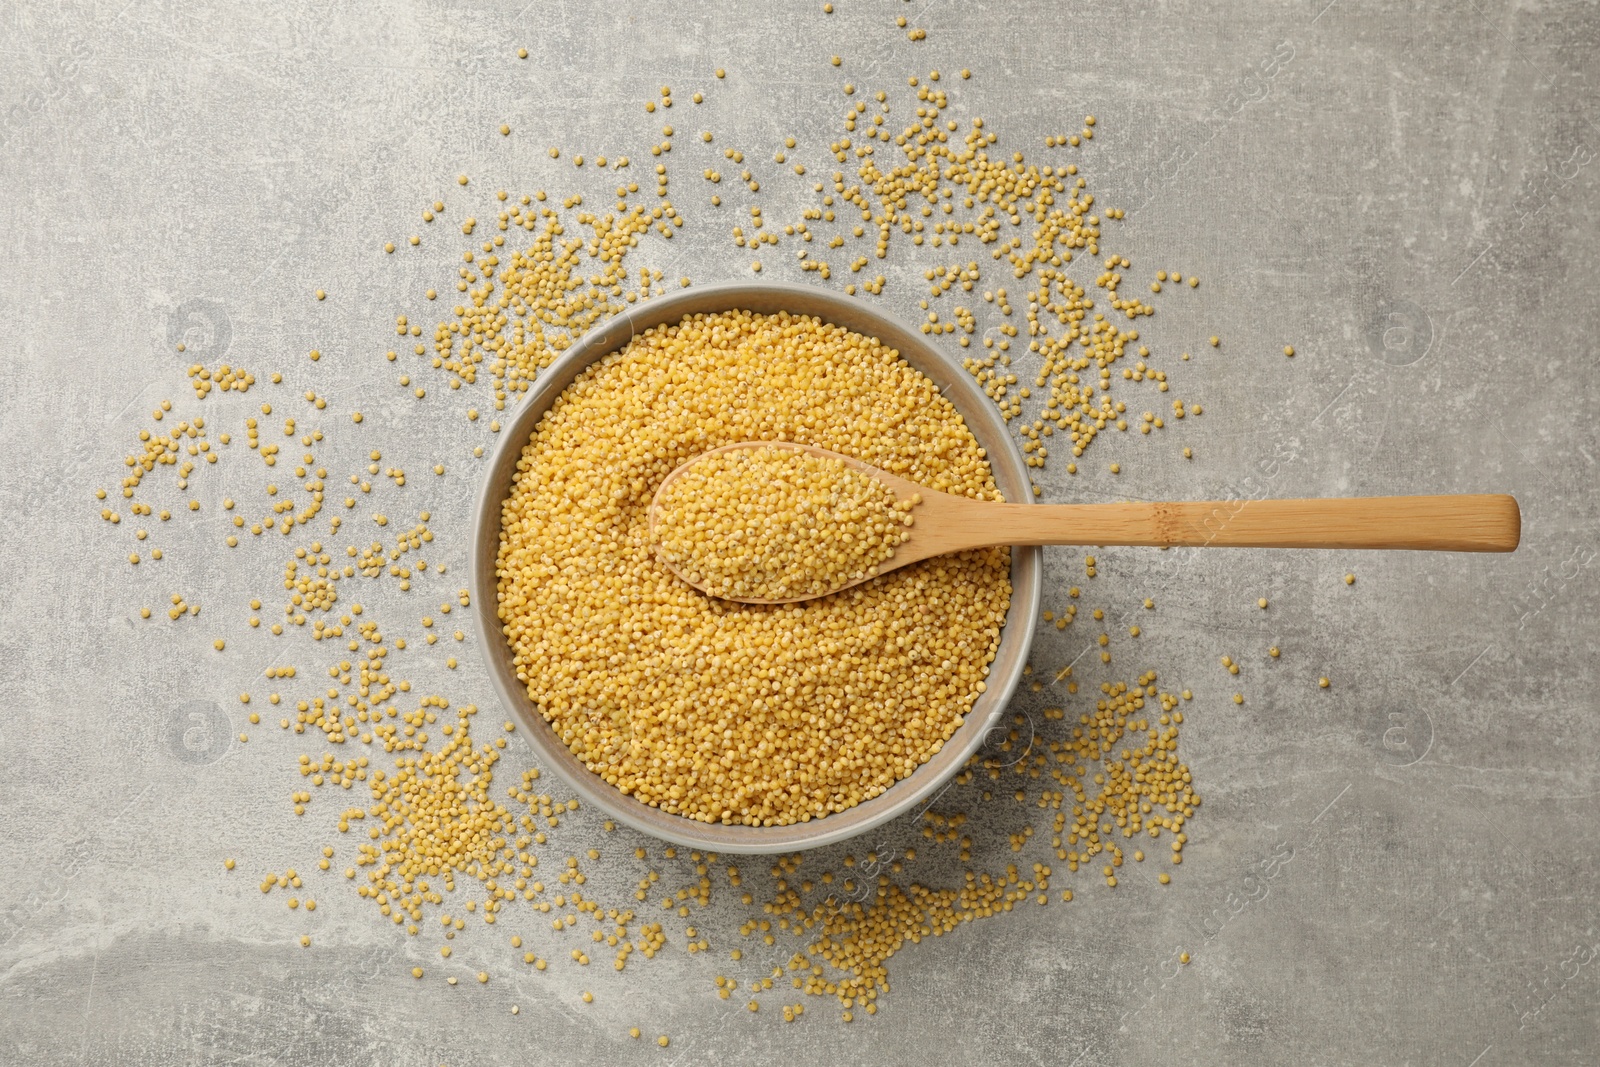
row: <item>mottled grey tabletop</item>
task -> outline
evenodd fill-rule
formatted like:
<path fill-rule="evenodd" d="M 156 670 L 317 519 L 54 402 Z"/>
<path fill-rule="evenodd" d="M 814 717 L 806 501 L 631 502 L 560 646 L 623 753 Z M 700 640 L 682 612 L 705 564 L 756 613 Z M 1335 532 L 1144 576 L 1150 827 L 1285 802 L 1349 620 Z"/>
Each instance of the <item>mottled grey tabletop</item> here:
<path fill-rule="evenodd" d="M 700 1063 L 1594 1064 L 1600 1058 L 1595 5 L 1367 1 L 1103 6 L 839 0 L 702 4 L 12 2 L 0 13 L 0 1061 L 19 1064 L 437 1064 Z M 492 236 L 497 191 L 658 203 L 654 170 L 684 223 L 639 240 L 627 268 L 660 270 L 665 284 L 762 277 L 843 288 L 882 275 L 882 293 L 859 296 L 914 322 L 929 270 L 979 262 L 974 338 L 1005 339 L 980 290 L 1032 286 L 969 236 L 957 250 L 895 232 L 886 257 L 819 215 L 836 169 L 854 185 L 870 118 L 889 106 L 887 131 L 921 124 L 911 76 L 1029 166 L 1077 164 L 1102 218 L 1104 248 L 1078 256 L 1077 280 L 1103 301 L 1096 277 L 1109 253 L 1156 314 L 1139 322 L 1151 365 L 1202 415 L 1148 435 L 1106 431 L 1067 474 L 1064 446 L 1037 473 L 1047 501 L 1512 492 L 1525 516 L 1514 555 L 1049 550 L 1046 605 L 1082 605 L 1065 629 L 1040 621 L 1030 686 L 1015 701 L 1022 739 L 1045 752 L 1111 680 L 1190 690 L 1179 750 L 1202 800 L 1180 866 L 1128 863 L 1108 889 L 1095 859 L 1072 874 L 1013 747 L 987 801 L 982 780 L 940 800 L 964 816 L 970 858 L 909 821 L 800 866 L 959 889 L 1016 864 L 1015 907 L 903 945 L 869 1014 L 793 988 L 751 986 L 817 940 L 759 923 L 770 860 L 708 862 L 709 903 L 657 897 L 699 883 L 695 862 L 579 809 L 550 829 L 542 873 L 600 851 L 584 890 L 604 907 L 636 907 L 668 940 L 621 972 L 592 943 L 513 901 L 492 926 L 465 903 L 483 898 L 466 875 L 410 936 L 345 879 L 360 834 L 340 834 L 337 797 L 295 814 L 298 756 L 341 748 L 278 728 L 293 702 L 316 697 L 345 644 L 282 620 L 284 564 L 318 538 L 341 557 L 426 512 L 429 566 L 403 591 L 391 576 L 349 578 L 333 615 L 358 601 L 409 647 L 388 665 L 498 722 L 477 642 L 440 612 L 462 585 L 478 448 L 493 440 L 484 381 L 454 389 L 406 348 L 456 300 L 462 254 Z M 305 505 L 297 433 L 327 471 L 327 509 L 289 535 L 235 528 L 223 497 L 258 522 L 278 498 Z M 209 452 L 156 467 L 131 501 L 119 490 L 142 431 L 205 419 Z M 254 386 L 197 397 L 190 369 L 243 367 Z M 734 244 L 754 204 L 781 242 L 756 253 Z M 534 761 L 517 737 L 494 769 L 497 797 Z M 245 448 L 245 418 L 282 443 L 275 471 Z M 262 880 L 296 868 L 311 914 Z M 425 326 L 389 363 L 398 314 Z M 1158 269 L 1203 283 L 1147 293 Z M 467 919 L 445 959 L 439 914 Z"/>

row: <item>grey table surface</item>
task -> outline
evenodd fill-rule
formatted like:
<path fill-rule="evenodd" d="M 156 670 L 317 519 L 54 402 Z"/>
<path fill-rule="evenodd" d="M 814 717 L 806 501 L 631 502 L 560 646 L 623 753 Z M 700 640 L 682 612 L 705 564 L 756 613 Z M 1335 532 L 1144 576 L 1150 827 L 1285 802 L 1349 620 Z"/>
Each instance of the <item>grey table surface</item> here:
<path fill-rule="evenodd" d="M 1582 2 L 1012 4 L 841 0 L 793 4 L 179 3 L 151 0 L 21 1 L 0 12 L 0 312 L 8 352 L 0 362 L 0 756 L 0 1062 L 22 1064 L 383 1064 L 715 1062 L 1498 1064 L 1600 1063 L 1597 680 L 1596 371 L 1600 7 Z M 1050 551 L 1046 603 L 1075 583 L 1117 620 L 1154 596 L 1137 642 L 1116 629 L 1111 667 L 1080 659 L 1081 694 L 1024 692 L 1016 710 L 1086 709 L 1099 681 L 1155 669 L 1164 687 L 1193 689 L 1181 751 L 1205 800 L 1174 884 L 1160 888 L 1147 862 L 1114 890 L 1051 857 L 1046 814 L 1005 800 L 969 803 L 972 863 L 931 847 L 897 879 L 959 886 L 963 871 L 1054 863 L 1051 898 L 902 949 L 875 1018 L 778 986 L 755 1014 L 715 996 L 713 976 L 758 977 L 789 953 L 738 934 L 759 913 L 725 886 L 687 921 L 665 911 L 669 948 L 623 972 L 572 966 L 543 914 L 469 923 L 446 964 L 435 924 L 410 938 L 314 860 L 334 834 L 330 800 L 290 813 L 303 739 L 244 721 L 270 688 L 263 667 L 296 662 L 305 694 L 340 651 L 246 626 L 250 596 L 276 612 L 287 538 L 224 547 L 226 493 L 262 510 L 267 472 L 236 443 L 185 492 L 158 470 L 142 495 L 175 517 L 104 523 L 94 488 L 112 489 L 160 400 L 236 434 L 259 400 L 325 430 L 331 496 L 373 447 L 412 474 L 403 490 L 381 479 L 358 513 L 432 511 L 442 575 L 364 596 L 414 648 L 396 669 L 459 703 L 493 704 L 472 635 L 429 650 L 418 619 L 463 582 L 475 447 L 490 441 L 483 388 L 413 400 L 383 358 L 397 313 L 432 324 L 422 290 L 455 282 L 463 213 L 493 219 L 495 188 L 609 199 L 612 178 L 569 165 L 572 154 L 630 154 L 646 200 L 661 121 L 680 124 L 671 195 L 687 222 L 672 242 L 644 240 L 628 262 L 707 282 L 750 275 L 728 231 L 751 201 L 787 224 L 816 196 L 770 161 L 785 135 L 816 176 L 832 170 L 845 81 L 891 92 L 896 124 L 914 108 L 905 79 L 939 68 L 961 121 L 976 116 L 1034 163 L 1069 159 L 1043 142 L 1097 115 L 1096 139 L 1072 151 L 1101 203 L 1128 211 L 1105 243 L 1129 257 L 1136 291 L 1160 268 L 1202 277 L 1141 326 L 1178 393 L 1208 411 L 1151 437 L 1105 436 L 1070 477 L 1056 456 L 1039 476 L 1050 501 L 1508 491 L 1523 505 L 1524 543 L 1514 555 L 1104 551 L 1092 582 L 1077 551 Z M 641 845 L 667 885 L 693 881 L 690 861 L 579 811 L 546 851 L 606 850 L 596 893 L 630 904 Z M 939 253 L 896 237 L 879 306 L 911 319 Z M 195 399 L 185 373 L 193 361 L 244 365 L 263 379 L 249 394 Z M 719 210 L 698 171 L 737 145 L 768 187 L 752 198 L 729 173 Z M 1046 678 L 1093 640 L 1086 623 L 1038 631 L 1034 661 Z M 314 916 L 256 891 L 263 871 L 303 871 Z M 767 277 L 843 286 L 800 271 L 792 240 L 767 254 Z M 506 937 L 520 931 L 552 965 L 524 968 Z M 166 558 L 128 565 L 142 524 Z M 163 611 L 173 592 L 206 609 L 176 624 Z M 513 740 L 496 789 L 533 763 Z M 978 247 L 984 282 L 1021 291 Z M 760 860 L 744 862 L 758 901 L 772 882 Z M 684 923 L 697 924 L 712 951 L 685 953 Z M 912 825 L 882 835 L 894 850 L 921 842 Z M 431 230 L 417 216 L 436 196 L 450 206 Z M 674 109 L 644 114 L 662 84 L 674 88 Z M 1020 854 L 1007 841 L 1030 823 L 1039 833 Z M 785 1025 L 780 1001 L 810 1009 Z"/>

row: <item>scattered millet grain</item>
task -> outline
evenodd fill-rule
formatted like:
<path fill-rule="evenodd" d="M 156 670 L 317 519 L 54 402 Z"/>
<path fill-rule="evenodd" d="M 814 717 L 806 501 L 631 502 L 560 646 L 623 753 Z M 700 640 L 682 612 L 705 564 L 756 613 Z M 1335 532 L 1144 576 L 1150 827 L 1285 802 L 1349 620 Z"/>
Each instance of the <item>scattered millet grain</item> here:
<path fill-rule="evenodd" d="M 1119 311 L 1129 320 L 1154 311 L 1148 304 L 1117 291 L 1129 260 L 1112 254 L 1094 266 L 1105 271 L 1095 284 L 1109 298 L 1109 311 L 1090 300 L 1060 268 L 1085 248 L 1089 256 L 1100 256 L 1102 220 L 1121 218 L 1121 212 L 1095 204 L 1075 166 L 1037 167 L 993 150 L 995 135 L 974 118 L 970 132 L 957 135 L 942 111 L 948 105 L 933 73 L 920 89 L 915 78 L 919 113 L 903 130 L 867 123 L 866 102 L 852 97 L 847 131 L 856 132 L 858 117 L 868 136 L 827 146 L 843 165 L 853 152 L 857 179 L 845 179 L 843 169 L 831 174 L 834 183 L 827 193 L 820 172 L 815 189 L 823 205 L 804 213 L 804 219 L 834 223 L 838 208 L 845 230 L 837 238 L 819 228 L 816 236 L 839 248 L 853 225 L 865 251 L 884 259 L 891 235 L 926 250 L 963 241 L 993 254 L 995 269 L 1039 279 L 1037 290 L 1009 295 L 1001 288 L 993 306 L 1003 315 L 1027 314 L 1024 333 L 1000 328 L 990 341 L 965 309 L 931 317 L 924 331 L 953 334 L 963 349 L 970 344 L 982 357 L 968 367 L 1021 435 L 1032 466 L 1043 466 L 1046 438 L 1070 436 L 1075 456 L 1108 426 L 1123 428 L 1123 404 L 1107 396 L 1114 375 L 1119 389 L 1126 380 L 1149 383 L 1146 387 L 1166 392 L 1165 376 L 1146 363 L 1149 353 L 1139 345 L 1138 333 L 1108 321 Z M 331 754 L 303 758 L 300 772 L 310 780 L 307 791 L 293 795 L 296 814 L 305 814 L 315 787 L 319 797 L 372 787 L 371 806 L 326 811 L 350 835 L 355 853 L 343 871 L 360 894 L 396 925 L 415 936 L 425 908 L 444 906 L 454 912 L 459 899 L 455 876 L 471 875 L 462 890 L 479 896 L 463 906 L 469 916 L 492 924 L 498 915 L 510 920 L 510 907 L 522 900 L 526 907 L 547 913 L 552 906 L 574 910 L 561 921 L 569 931 L 580 915 L 602 923 L 602 915 L 616 923 L 618 970 L 637 947 L 649 959 L 668 941 L 660 924 L 638 924 L 627 909 L 604 909 L 593 899 L 579 899 L 584 873 L 574 868 L 559 873 L 561 897 L 544 898 L 545 884 L 531 880 L 540 857 L 537 849 L 567 809 L 549 797 L 529 794 L 530 781 L 539 777 L 535 769 L 508 791 L 518 806 L 504 807 L 488 795 L 493 769 L 501 749 L 467 738 L 469 708 L 457 709 L 453 720 L 442 697 L 426 696 L 396 708 L 397 694 L 412 692 L 397 672 L 392 683 L 387 673 L 401 669 L 384 654 L 405 648 L 403 639 L 385 645 L 374 623 L 352 617 L 361 614 L 360 606 L 339 619 L 334 584 L 359 572 L 365 579 L 388 573 L 409 590 L 413 567 L 420 576 L 424 566 L 400 557 L 421 544 L 415 537 L 402 537 L 394 550 L 350 546 L 351 565 L 341 569 L 313 540 L 286 573 L 286 607 L 293 609 L 281 622 L 267 626 L 276 635 L 300 625 L 319 640 L 338 637 L 341 648 L 351 627 L 350 652 L 367 647 L 332 671 L 342 691 L 300 700 L 291 727 L 297 734 L 310 727 L 319 744 L 363 744 L 393 756 L 394 766 L 368 766 L 368 756 L 335 759 Z M 448 377 L 450 388 L 492 385 L 495 411 L 506 410 L 540 370 L 585 330 L 629 305 L 663 291 L 661 272 L 640 271 L 638 283 L 621 266 L 622 256 L 652 229 L 666 237 L 681 231 L 684 221 L 665 198 L 665 170 L 660 171 L 660 214 L 623 206 L 625 189 L 631 194 L 639 190 L 630 183 L 618 185 L 616 211 L 605 205 L 558 217 L 542 192 L 521 197 L 521 207 L 506 203 L 492 211 L 499 211 L 498 231 L 476 241 L 452 279 L 462 303 L 432 329 L 431 348 L 422 325 L 400 319 L 398 332 L 406 336 L 402 349 Z M 1126 685 L 1100 687 L 1104 697 L 1070 737 L 1024 740 L 1014 730 L 1002 749 L 1011 756 L 1000 758 L 974 757 L 956 780 L 958 787 L 978 782 L 986 802 L 995 783 L 996 795 L 1011 805 L 1010 783 L 1002 791 L 997 783 L 985 780 L 1017 775 L 1017 784 L 1032 790 L 1027 803 L 1054 810 L 1056 858 L 1068 861 L 1070 871 L 1104 850 L 1114 869 L 1121 866 L 1119 838 L 1146 827 L 1154 837 L 1162 828 L 1181 836 L 1180 828 L 1200 801 L 1192 794 L 1187 770 L 1176 758 L 1176 729 L 1166 729 L 1183 719 L 1162 693 L 1159 730 L 1149 723 L 1136 724 L 1140 731 L 1151 725 L 1149 742 L 1135 735 L 1126 750 L 1112 750 L 1125 729 L 1134 731 L 1137 708 L 1155 688 L 1144 679 L 1130 693 Z M 780 881 L 770 897 L 744 893 L 744 905 L 762 907 L 760 932 L 769 947 L 780 930 L 800 937 L 815 958 L 797 971 L 807 994 L 839 996 L 848 1019 L 875 1011 L 878 991 L 888 991 L 885 963 L 900 948 L 928 936 L 939 936 L 961 923 L 1010 912 L 1014 903 L 1025 902 L 1048 887 L 1050 866 L 1008 865 L 1003 871 L 986 871 L 986 857 L 973 860 L 971 839 L 954 828 L 978 805 L 977 790 L 949 793 L 947 801 L 966 809 L 943 817 L 947 820 L 936 833 L 974 867 L 955 888 L 894 879 L 874 885 L 868 878 L 839 897 L 797 897 L 797 892 L 812 893 L 812 881 L 799 882 L 800 856 L 779 858 L 771 873 Z M 786 634 L 784 613 L 713 615 L 719 629 L 700 629 L 700 656 L 726 660 L 717 666 L 724 676 L 745 685 L 739 694 L 753 701 L 771 701 L 771 692 L 738 673 L 767 662 L 760 642 L 771 638 L 776 645 Z M 164 436 L 142 430 L 122 494 L 131 499 L 140 475 L 169 464 L 180 475 L 179 489 L 198 464 L 217 461 L 209 443 L 228 444 L 228 434 L 214 435 L 210 442 L 199 418 Z M 305 452 L 299 482 L 289 489 L 309 493 L 311 501 L 298 510 L 288 507 L 287 491 L 251 529 L 249 521 L 230 516 L 243 534 L 310 532 L 303 529 L 317 516 L 326 472 L 306 473 L 316 467 L 311 452 Z M 792 655 L 782 660 L 782 668 L 821 673 L 820 641 L 848 646 L 828 653 L 845 661 L 849 671 L 870 671 L 882 649 L 865 648 L 864 631 L 844 631 L 845 643 L 834 640 L 834 630 L 811 631 L 808 657 Z M 630 619 L 599 595 L 582 602 L 593 614 L 549 636 L 556 642 L 576 642 L 592 653 L 585 628 L 619 628 Z M 630 685 L 660 664 L 630 659 L 645 637 L 626 633 L 607 647 L 627 660 L 618 695 L 603 708 L 614 716 Z M 971 291 L 979 272 L 976 260 L 930 270 L 933 297 Z M 790 228 L 769 220 L 748 243 L 753 249 L 778 244 L 778 231 L 797 241 L 811 242 L 812 234 L 802 222 Z M 232 387 L 224 383 L 227 367 L 189 378 L 199 400 L 220 386 L 226 393 L 243 390 L 236 370 Z M 256 419 L 248 420 L 249 447 L 271 468 L 278 458 L 293 470 L 300 457 L 277 456 L 278 446 L 261 441 Z M 598 572 L 563 559 L 554 580 L 563 586 L 563 596 L 574 587 L 595 580 Z M 681 890 L 671 903 L 687 916 L 687 904 L 710 905 L 709 881 Z M 1040 356 L 1039 379 L 1019 385 L 1012 357 Z M 671 600 L 650 608 L 686 625 L 705 621 L 702 615 L 677 613 Z M 927 651 L 912 640 L 887 651 L 907 661 Z M 885 279 L 862 276 L 859 291 L 865 296 L 882 295 Z M 1034 422 L 1020 416 L 1032 383 L 1034 403 L 1047 402 Z M 1012 850 L 1021 852 L 1035 827 L 1029 825 L 1012 837 Z M 757 387 L 745 381 L 720 383 L 725 395 L 746 387 L 753 396 Z M 161 417 L 172 412 L 170 401 L 151 414 L 158 426 L 172 426 Z M 524 961 L 542 973 L 547 961 L 524 952 Z M 173 619 L 199 613 L 185 604 L 174 609 Z M 680 751 L 700 758 L 692 737 Z M 447 926 L 447 938 L 464 925 L 460 916 Z M 921 595 L 914 589 L 895 605 L 908 605 Z M 1176 406 L 1171 419 L 1201 412 Z M 916 634 L 887 629 L 892 642 Z M 482 229 L 494 230 L 494 214 L 485 214 Z M 561 205 L 571 210 L 583 203 L 576 195 Z M 107 509 L 104 520 L 114 526 L 121 517 Z M 569 721 L 580 730 L 587 729 L 575 711 Z M 1046 709 L 1045 719 L 1062 717 L 1062 709 Z M 692 952 L 705 948 L 687 931 Z M 864 86 L 859 96 L 886 99 Z M 681 457 L 688 458 L 709 445 L 697 444 Z M 644 652 L 664 657 L 667 651 L 659 646 Z M 1148 415 L 1140 426 L 1161 429 Z M 134 506 L 131 513 L 137 518 L 152 513 Z M 826 871 L 818 881 L 830 886 L 833 875 Z M 319 864 L 325 871 L 331 858 L 330 848 Z M 284 884 L 301 885 L 291 870 Z M 1006 225 L 1023 227 L 1008 239 Z M 434 201 L 432 213 L 444 212 L 444 204 Z M 1088 766 L 1054 765 L 1095 760 Z M 1157 880 L 1165 886 L 1171 879 L 1164 871 Z M 760 742 L 759 732 L 739 740 Z M 1086 118 L 1082 138 L 1095 123 Z M 1009 351 L 1013 341 L 1028 352 Z M 840 700 L 846 716 L 854 705 Z M 1071 890 L 1062 891 L 1061 900 L 1072 900 Z M 806 158 L 813 172 L 825 169 Z M 1168 294 L 1181 282 L 1175 273 Z M 527 239 L 503 248 L 504 240 Z M 291 728 L 290 718 L 280 720 L 285 731 Z M 484 449 L 476 445 L 472 454 L 482 457 Z M 889 144 L 905 152 L 903 161 Z M 377 477 L 379 492 L 389 487 Z M 736 630 L 719 646 L 726 630 Z M 160 549 L 146 559 L 160 560 Z M 753 991 L 759 980 L 745 980 Z M 1037 227 L 1030 244 L 1022 242 Z M 1081 137 L 1075 135 L 1069 142 L 1076 147 Z M 853 211 L 864 213 L 859 225 Z M 268 698 L 278 705 L 276 692 Z"/>

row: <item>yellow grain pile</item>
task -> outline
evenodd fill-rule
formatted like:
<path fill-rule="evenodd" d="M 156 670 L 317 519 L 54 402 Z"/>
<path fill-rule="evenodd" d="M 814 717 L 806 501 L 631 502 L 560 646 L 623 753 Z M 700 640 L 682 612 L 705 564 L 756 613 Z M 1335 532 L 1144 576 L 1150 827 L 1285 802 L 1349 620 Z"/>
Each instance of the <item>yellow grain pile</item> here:
<path fill-rule="evenodd" d="M 1008 548 L 994 548 L 928 560 L 823 599 L 795 606 L 733 604 L 695 591 L 656 560 L 648 541 L 648 507 L 657 487 L 674 468 L 712 448 L 746 440 L 787 440 L 848 454 L 933 489 L 985 499 L 1001 499 L 978 444 L 948 399 L 889 348 L 813 318 L 733 312 L 693 316 L 649 331 L 579 376 L 543 418 L 523 453 L 502 517 L 497 610 L 527 692 L 577 757 L 615 787 L 665 811 L 708 822 L 780 826 L 836 813 L 879 794 L 938 752 L 982 692 L 1010 597 Z"/>

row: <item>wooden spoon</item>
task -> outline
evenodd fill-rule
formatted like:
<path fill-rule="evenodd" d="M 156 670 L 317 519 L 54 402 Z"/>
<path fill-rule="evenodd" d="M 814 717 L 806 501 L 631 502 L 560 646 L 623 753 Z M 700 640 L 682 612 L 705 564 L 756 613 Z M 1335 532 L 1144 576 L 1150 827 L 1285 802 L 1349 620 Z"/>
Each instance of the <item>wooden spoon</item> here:
<path fill-rule="evenodd" d="M 919 495 L 909 536 L 878 569 L 878 575 L 930 557 L 998 544 L 1030 545 L 1386 549 L 1509 553 L 1520 544 L 1520 510 L 1513 496 L 1482 494 L 1349 498 L 1045 505 L 988 502 L 940 492 L 899 477 L 854 458 L 809 445 L 758 441 L 722 445 L 678 467 L 663 481 L 651 503 L 649 537 L 655 544 L 662 496 L 671 483 L 706 455 L 744 448 L 786 448 L 834 458 L 887 484 L 902 501 Z M 740 602 L 760 604 L 794 603 L 837 592 L 871 578 L 864 578 L 824 593 L 779 600 L 737 597 Z M 691 585 L 696 584 L 670 563 L 662 562 Z"/>

